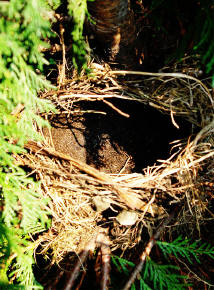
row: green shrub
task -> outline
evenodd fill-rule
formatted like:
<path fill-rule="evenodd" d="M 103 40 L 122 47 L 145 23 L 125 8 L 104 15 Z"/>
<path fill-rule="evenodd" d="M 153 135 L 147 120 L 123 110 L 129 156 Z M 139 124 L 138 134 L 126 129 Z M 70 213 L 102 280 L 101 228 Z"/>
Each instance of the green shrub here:
<path fill-rule="evenodd" d="M 33 256 L 34 244 L 29 240 L 29 235 L 43 231 L 50 226 L 50 221 L 46 207 L 47 200 L 44 200 L 39 191 L 39 183 L 34 182 L 33 179 L 27 177 L 25 171 L 16 164 L 14 157 L 17 154 L 24 152 L 24 143 L 31 139 L 39 139 L 33 128 L 34 121 L 41 127 L 48 124 L 35 113 L 53 110 L 53 106 L 45 100 L 41 100 L 37 96 L 38 91 L 43 89 L 52 87 L 41 74 L 43 67 L 47 62 L 40 51 L 42 47 L 47 46 L 43 39 L 50 36 L 50 22 L 44 18 L 47 12 L 47 3 L 43 0 L 12 0 L 10 1 L 1 1 L 0 8 L 0 120 L 0 205 L 3 210 L 0 214 L 0 284 L 5 285 L 9 284 L 7 272 L 10 266 L 9 276 L 16 277 L 16 282 L 22 285 L 28 285 L 29 289 L 37 284 L 32 271 L 32 266 L 34 262 Z M 15 110 L 19 105 L 23 106 L 23 111 L 16 115 Z"/>

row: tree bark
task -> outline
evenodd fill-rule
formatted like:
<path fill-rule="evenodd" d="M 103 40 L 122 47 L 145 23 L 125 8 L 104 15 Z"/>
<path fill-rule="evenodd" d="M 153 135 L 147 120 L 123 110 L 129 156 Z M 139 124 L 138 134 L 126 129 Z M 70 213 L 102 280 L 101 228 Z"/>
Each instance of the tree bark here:
<path fill-rule="evenodd" d="M 128 67 L 133 64 L 136 60 L 135 49 L 136 31 L 133 11 L 131 10 L 129 0 L 96 0 L 92 2 L 88 2 L 88 10 L 94 23 L 88 21 L 88 26 L 94 37 L 96 42 L 99 46 L 104 54 L 109 60 L 117 63 L 118 61 L 122 66 Z"/>

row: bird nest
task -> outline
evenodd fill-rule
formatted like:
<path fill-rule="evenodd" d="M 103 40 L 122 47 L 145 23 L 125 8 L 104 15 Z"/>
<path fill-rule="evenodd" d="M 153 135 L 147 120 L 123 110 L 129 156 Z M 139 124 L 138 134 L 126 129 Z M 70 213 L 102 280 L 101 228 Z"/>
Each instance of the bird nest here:
<path fill-rule="evenodd" d="M 200 233 L 200 229 L 208 217 L 214 217 L 210 205 L 213 197 L 214 175 L 213 163 L 214 159 L 214 122 L 213 118 L 214 104 L 212 93 L 206 83 L 197 79 L 196 70 L 185 71 L 185 74 L 176 72 L 147 73 L 132 71 L 112 71 L 108 66 L 92 63 L 93 72 L 89 77 L 83 73 L 78 77 L 74 71 L 72 79 L 64 80 L 64 84 L 57 91 L 49 91 L 42 94 L 41 98 L 50 100 L 57 107 L 57 112 L 42 116 L 54 123 L 55 118 L 59 116 L 71 120 L 79 120 L 89 114 L 105 114 L 97 104 L 103 104 L 115 113 L 125 119 L 130 116 L 128 110 L 121 109 L 121 102 L 134 102 L 138 104 L 142 103 L 144 107 L 150 107 L 170 117 L 168 122 L 176 128 L 184 129 L 177 121 L 178 117 L 186 121 L 190 129 L 187 137 L 173 143 L 170 153 L 165 160 L 159 160 L 135 172 L 135 168 L 129 158 L 129 154 L 123 150 L 122 155 L 126 154 L 126 158 L 122 159 L 120 168 L 107 169 L 82 156 L 76 148 L 73 154 L 55 145 L 51 129 L 34 128 L 45 138 L 42 143 L 29 141 L 26 147 L 28 153 L 20 157 L 20 163 L 31 168 L 36 177 L 41 183 L 41 190 L 44 197 L 49 199 L 48 205 L 52 220 L 52 225 L 48 231 L 39 236 L 37 242 L 41 253 L 46 253 L 51 250 L 51 257 L 54 262 L 60 263 L 68 253 L 74 257 L 102 245 L 104 239 L 112 252 L 118 250 L 122 253 L 138 245 L 140 241 L 146 242 L 155 233 L 156 227 L 170 216 L 171 212 L 178 211 L 173 226 L 168 226 L 167 230 L 171 235 L 175 232 L 182 232 L 190 237 L 195 230 Z M 82 134 L 88 129 L 80 126 Z M 105 144 L 106 151 L 113 150 Z M 89 147 L 87 154 L 93 154 Z M 75 146 L 73 141 L 68 147 Z M 120 151 L 116 145 L 115 151 Z M 179 72 L 184 68 L 178 67 Z M 55 139 L 60 138 L 60 133 Z"/>

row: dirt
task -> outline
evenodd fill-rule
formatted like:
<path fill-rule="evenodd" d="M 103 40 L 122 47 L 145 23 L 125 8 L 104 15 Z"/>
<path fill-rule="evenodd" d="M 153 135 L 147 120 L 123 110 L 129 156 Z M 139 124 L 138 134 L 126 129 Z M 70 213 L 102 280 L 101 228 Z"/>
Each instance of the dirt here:
<path fill-rule="evenodd" d="M 144 168 L 157 162 L 157 159 L 165 159 L 169 157 L 170 153 L 170 142 L 186 137 L 190 135 L 190 125 L 179 118 L 175 120 L 180 125 L 180 129 L 175 128 L 171 121 L 170 116 L 164 115 L 158 111 L 150 107 L 138 103 L 140 102 L 115 99 L 110 101 L 118 108 L 131 117 L 128 118 L 123 116 L 102 102 L 82 102 L 79 106 L 79 111 L 88 111 L 92 110 L 98 112 L 78 113 L 68 118 L 64 115 L 56 115 L 50 120 L 52 125 L 51 134 L 45 129 L 45 135 L 54 146 L 56 150 L 69 155 L 78 160 L 86 163 L 104 172 L 115 174 L 122 173 L 141 172 Z"/>

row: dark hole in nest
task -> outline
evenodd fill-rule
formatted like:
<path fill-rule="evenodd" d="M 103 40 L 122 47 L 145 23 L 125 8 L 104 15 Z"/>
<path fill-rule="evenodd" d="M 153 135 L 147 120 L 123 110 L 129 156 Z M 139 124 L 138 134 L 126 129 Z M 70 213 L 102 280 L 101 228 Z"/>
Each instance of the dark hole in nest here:
<path fill-rule="evenodd" d="M 62 115 L 57 115 L 52 118 L 51 123 L 53 127 L 52 132 L 52 139 L 56 150 L 69 155 L 94 167 L 102 171 L 115 174 L 120 173 L 142 172 L 143 168 L 154 165 L 158 159 L 167 159 L 170 155 L 170 142 L 188 137 L 191 131 L 191 124 L 177 116 L 176 121 L 180 129 L 175 128 L 169 115 L 165 115 L 153 108 L 142 104 L 136 101 L 132 101 L 123 99 L 111 99 L 110 102 L 119 109 L 130 116 L 129 118 L 124 117 L 106 104 L 101 101 L 88 102 L 81 102 L 79 109 L 87 113 L 74 115 L 68 118 Z M 48 136 L 47 129 L 44 134 Z M 97 112 L 104 112 L 107 114 L 102 114 Z"/>

